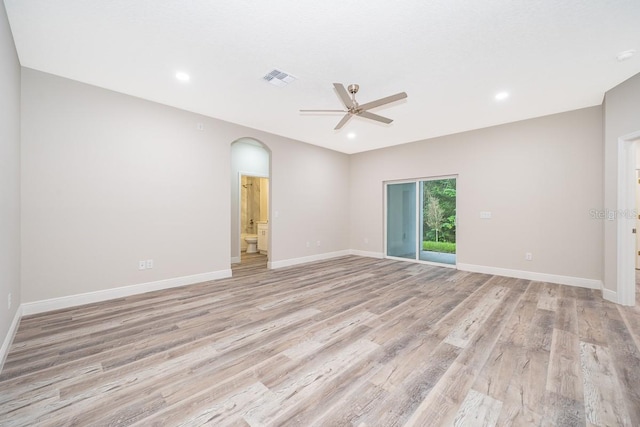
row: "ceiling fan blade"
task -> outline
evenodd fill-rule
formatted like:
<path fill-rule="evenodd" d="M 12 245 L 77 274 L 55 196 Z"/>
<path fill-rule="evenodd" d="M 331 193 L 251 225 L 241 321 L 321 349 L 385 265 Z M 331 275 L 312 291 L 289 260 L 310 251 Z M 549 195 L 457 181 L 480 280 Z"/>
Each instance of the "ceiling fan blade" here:
<path fill-rule="evenodd" d="M 360 116 L 369 119 L 381 122 L 388 124 L 392 122 L 394 120 L 372 113 L 367 111 L 363 111 L 357 114 Z"/>
<path fill-rule="evenodd" d="M 348 111 L 342 110 L 299 110 L 299 111 L 304 113 L 309 112 L 329 112 L 333 113 L 338 112 L 345 113 Z"/>
<path fill-rule="evenodd" d="M 403 99 L 407 98 L 407 94 L 404 92 L 402 92 L 397 94 L 386 97 L 373 101 L 360 105 L 360 109 L 367 110 L 373 108 Z"/>
<path fill-rule="evenodd" d="M 334 129 L 334 130 L 338 130 L 342 128 L 349 120 L 352 116 L 352 114 L 348 113 L 347 113 L 336 126 Z"/>
<path fill-rule="evenodd" d="M 347 109 L 353 108 L 354 106 L 353 102 L 346 89 L 341 83 L 333 83 L 334 87 L 336 90 L 341 100 Z"/>

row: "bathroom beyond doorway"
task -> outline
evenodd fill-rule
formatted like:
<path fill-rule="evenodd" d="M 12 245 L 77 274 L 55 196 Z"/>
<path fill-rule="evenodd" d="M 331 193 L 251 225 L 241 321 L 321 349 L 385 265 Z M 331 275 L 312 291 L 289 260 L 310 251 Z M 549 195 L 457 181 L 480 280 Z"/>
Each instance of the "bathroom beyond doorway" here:
<path fill-rule="evenodd" d="M 252 254 L 259 253 L 266 256 L 268 252 L 268 243 L 269 235 L 268 231 L 269 209 L 268 205 L 269 197 L 269 179 L 264 177 L 245 175 L 240 175 L 240 221 L 241 231 L 240 236 L 241 240 L 240 242 L 242 254 Z M 244 255 L 240 262 L 244 262 Z"/>

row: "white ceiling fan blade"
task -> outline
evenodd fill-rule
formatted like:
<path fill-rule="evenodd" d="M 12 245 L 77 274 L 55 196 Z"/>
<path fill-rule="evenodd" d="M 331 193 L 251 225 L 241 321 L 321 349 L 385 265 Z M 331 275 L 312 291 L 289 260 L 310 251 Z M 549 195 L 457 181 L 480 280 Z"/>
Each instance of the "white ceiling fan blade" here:
<path fill-rule="evenodd" d="M 342 128 L 349 120 L 352 116 L 352 114 L 348 113 L 347 113 L 336 126 L 334 129 L 334 130 L 338 130 Z"/>
<path fill-rule="evenodd" d="M 347 109 L 353 108 L 354 106 L 353 102 L 346 89 L 341 83 L 333 83 L 334 87 L 336 90 L 338 95 L 343 103 Z"/>
<path fill-rule="evenodd" d="M 357 114 L 360 116 L 369 119 L 381 122 L 388 124 L 392 122 L 394 120 L 372 113 L 367 111 L 363 111 Z"/>
<path fill-rule="evenodd" d="M 373 108 L 393 102 L 403 99 L 407 98 L 407 94 L 404 92 L 402 92 L 397 94 L 386 97 L 373 101 L 360 105 L 360 109 L 367 110 Z"/>

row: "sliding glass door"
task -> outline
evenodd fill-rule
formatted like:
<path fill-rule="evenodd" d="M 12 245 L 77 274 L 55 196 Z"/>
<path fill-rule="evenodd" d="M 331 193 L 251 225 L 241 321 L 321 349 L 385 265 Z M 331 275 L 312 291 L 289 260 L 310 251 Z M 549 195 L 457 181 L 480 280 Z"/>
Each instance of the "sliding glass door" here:
<path fill-rule="evenodd" d="M 386 256 L 396 258 L 402 258 L 433 263 L 452 265 L 456 265 L 456 204 L 457 198 L 455 177 L 414 180 L 409 182 L 386 183 L 386 228 L 385 232 L 386 246 Z"/>

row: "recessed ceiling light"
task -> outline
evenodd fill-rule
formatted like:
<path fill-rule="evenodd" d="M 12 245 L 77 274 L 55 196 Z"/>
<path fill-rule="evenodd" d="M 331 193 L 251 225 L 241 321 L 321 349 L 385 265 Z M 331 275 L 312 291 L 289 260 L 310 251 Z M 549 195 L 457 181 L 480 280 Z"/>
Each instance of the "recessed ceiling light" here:
<path fill-rule="evenodd" d="M 354 132 L 350 132 L 347 134 L 347 138 L 350 139 L 355 139 L 356 135 Z"/>
<path fill-rule="evenodd" d="M 499 101 L 507 99 L 509 97 L 509 93 L 507 92 L 500 92 L 495 95 L 495 99 Z"/>
<path fill-rule="evenodd" d="M 187 73 L 183 72 L 177 72 L 175 76 L 179 81 L 183 81 L 184 82 L 189 81 L 190 77 Z"/>
<path fill-rule="evenodd" d="M 617 54 L 616 58 L 618 61 L 622 61 L 626 60 L 630 58 L 634 55 L 636 51 L 634 50 L 625 50 L 627 51 L 623 51 Z"/>

